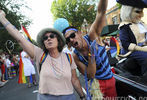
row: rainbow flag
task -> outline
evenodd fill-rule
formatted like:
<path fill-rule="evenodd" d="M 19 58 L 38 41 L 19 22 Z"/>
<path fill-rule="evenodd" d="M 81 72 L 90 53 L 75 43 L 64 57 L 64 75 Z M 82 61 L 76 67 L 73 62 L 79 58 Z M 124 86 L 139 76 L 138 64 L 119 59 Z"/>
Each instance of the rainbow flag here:
<path fill-rule="evenodd" d="M 120 52 L 120 48 L 119 43 L 114 37 L 111 37 L 110 44 L 111 49 L 110 50 L 112 56 L 115 57 L 117 54 L 118 56 Z M 113 43 L 113 46 L 111 46 L 111 43 Z M 115 45 L 114 46 L 114 44 L 115 44 Z"/>
<path fill-rule="evenodd" d="M 21 54 L 20 55 L 19 68 L 19 77 L 18 82 L 19 84 L 26 83 L 26 79 L 24 73 L 24 67 L 22 59 Z"/>
<path fill-rule="evenodd" d="M 31 43 L 32 41 L 32 39 L 25 27 L 22 25 L 21 24 L 22 30 L 24 34 L 28 41 L 29 40 Z"/>
<path fill-rule="evenodd" d="M 115 40 L 117 51 L 117 55 L 119 55 L 120 49 L 119 43 L 113 36 L 112 38 L 114 42 Z"/>
<path fill-rule="evenodd" d="M 117 51 L 117 55 L 119 55 L 120 51 L 120 49 L 119 42 L 116 40 Z"/>

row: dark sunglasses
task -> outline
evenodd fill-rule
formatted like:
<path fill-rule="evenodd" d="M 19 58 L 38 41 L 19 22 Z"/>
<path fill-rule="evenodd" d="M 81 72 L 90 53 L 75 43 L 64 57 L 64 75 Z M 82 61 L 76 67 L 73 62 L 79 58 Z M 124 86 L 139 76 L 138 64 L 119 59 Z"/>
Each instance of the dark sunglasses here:
<path fill-rule="evenodd" d="M 135 12 L 137 13 L 141 13 L 143 11 L 136 10 Z"/>
<path fill-rule="evenodd" d="M 56 37 L 56 35 L 52 33 L 53 34 L 51 34 L 48 36 L 44 36 L 43 39 L 44 41 L 48 39 L 50 37 L 52 39 Z"/>
<path fill-rule="evenodd" d="M 77 32 L 74 32 L 70 34 L 71 35 L 67 37 L 66 39 L 66 43 L 67 45 L 70 41 L 70 38 L 73 38 L 71 39 L 75 38 L 76 35 L 74 34 Z"/>

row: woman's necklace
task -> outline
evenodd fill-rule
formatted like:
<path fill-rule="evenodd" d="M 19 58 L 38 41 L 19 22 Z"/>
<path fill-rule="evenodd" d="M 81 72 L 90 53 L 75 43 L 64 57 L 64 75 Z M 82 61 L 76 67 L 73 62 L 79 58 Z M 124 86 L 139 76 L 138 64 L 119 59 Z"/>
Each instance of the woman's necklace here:
<path fill-rule="evenodd" d="M 50 56 L 50 61 L 51 61 L 51 68 L 55 76 L 57 79 L 61 79 L 63 75 L 63 73 L 64 71 L 63 71 L 63 61 L 62 61 L 62 55 L 58 57 L 60 58 L 60 61 L 57 61 L 58 58 L 57 59 L 55 59 Z M 56 65 L 60 65 L 61 67 L 58 66 Z M 60 62 L 61 62 L 61 63 Z M 58 64 L 59 63 L 59 64 Z M 61 64 L 61 65 L 60 64 Z"/>

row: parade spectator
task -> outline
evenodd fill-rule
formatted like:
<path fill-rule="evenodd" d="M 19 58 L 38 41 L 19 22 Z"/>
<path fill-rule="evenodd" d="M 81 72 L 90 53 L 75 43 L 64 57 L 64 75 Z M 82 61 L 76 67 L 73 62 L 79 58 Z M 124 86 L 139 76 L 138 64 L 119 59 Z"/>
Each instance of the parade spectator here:
<path fill-rule="evenodd" d="M 66 45 L 66 47 L 64 47 L 63 52 L 72 54 L 74 50 L 74 48 L 70 45 Z"/>
<path fill-rule="evenodd" d="M 11 62 L 11 77 L 16 77 L 16 72 L 14 68 L 14 64 L 15 63 Z"/>
<path fill-rule="evenodd" d="M 74 27 L 69 27 L 64 30 L 63 33 L 66 39 L 66 43 L 68 44 L 68 43 L 72 45 L 75 48 L 73 56 L 77 65 L 79 70 L 83 75 L 87 75 L 89 79 L 91 79 L 96 78 L 99 85 L 100 92 L 102 92 L 104 98 L 109 98 L 109 100 L 114 99 L 117 95 L 115 85 L 115 80 L 112 73 L 110 64 L 109 63 L 107 55 L 104 44 L 102 42 L 102 38 L 101 40 L 100 34 L 105 22 L 105 16 L 107 5 L 108 0 L 100 0 L 98 5 L 97 14 L 95 20 L 91 26 L 89 33 L 83 37 L 82 36 L 81 32 L 79 31 Z M 95 99 L 99 99 L 102 97 L 98 96 L 100 97 L 95 97 Z M 85 74 L 85 70 L 88 73 L 86 74 Z"/>
<path fill-rule="evenodd" d="M 107 51 L 111 50 L 110 49 L 110 45 L 106 38 L 105 38 L 103 39 L 102 40 L 102 41 L 104 44 Z"/>
<path fill-rule="evenodd" d="M 3 63 L 2 64 L 2 59 L 0 55 L 0 80 L 1 82 L 2 75 L 1 66 Z"/>
<path fill-rule="evenodd" d="M 19 60 L 18 55 L 14 54 L 13 56 L 12 54 L 12 61 L 14 64 L 14 70 L 16 71 L 16 75 L 18 75 L 19 65 Z"/>
<path fill-rule="evenodd" d="M 2 64 L 2 59 L 0 55 L 0 87 L 4 85 L 2 81 L 2 73 L 1 69 L 3 62 Z"/>
<path fill-rule="evenodd" d="M 1 54 L 0 60 L 1 66 L 1 75 L 2 73 L 1 78 L 2 83 L 3 82 L 7 81 L 5 79 L 5 67 L 4 62 L 4 58 Z"/>
<path fill-rule="evenodd" d="M 8 75 L 9 78 L 13 78 L 11 76 L 11 62 L 8 55 L 6 57 L 5 64 L 7 69 Z"/>
<path fill-rule="evenodd" d="M 76 65 L 71 56 L 72 62 L 71 64 L 70 64 L 65 53 L 62 53 L 62 50 L 65 44 L 65 42 L 64 38 L 60 32 L 55 30 L 55 29 L 50 28 L 46 28 L 39 32 L 37 39 L 38 45 L 41 47 L 38 47 L 34 45 L 25 39 L 13 25 L 5 18 L 5 14 L 4 12 L 0 10 L 0 22 L 2 23 L 9 33 L 11 35 L 16 39 L 27 54 L 36 61 L 37 68 L 39 73 L 40 73 L 39 87 L 38 100 L 76 100 L 75 96 L 74 95 L 73 86 L 81 98 L 82 100 L 86 100 L 83 98 L 85 97 L 81 87 L 80 82 L 77 77 L 76 74 L 76 70 L 75 70 L 77 66 Z M 46 59 L 44 59 L 45 56 Z M 44 61 L 44 62 L 41 61 L 45 60 Z"/>
<path fill-rule="evenodd" d="M 31 82 L 30 78 L 32 77 L 33 84 L 36 85 L 37 85 L 35 74 L 36 74 L 34 66 L 32 63 L 30 58 L 28 54 L 24 51 L 22 51 L 21 54 L 22 59 L 24 68 L 24 74 L 26 77 L 28 85 L 28 87 L 31 87 Z"/>

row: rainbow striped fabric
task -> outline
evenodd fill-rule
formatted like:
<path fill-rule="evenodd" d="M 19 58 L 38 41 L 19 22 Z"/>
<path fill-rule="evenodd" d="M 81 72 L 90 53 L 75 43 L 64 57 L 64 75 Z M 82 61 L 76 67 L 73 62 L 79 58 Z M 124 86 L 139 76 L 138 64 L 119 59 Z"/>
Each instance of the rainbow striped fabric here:
<path fill-rule="evenodd" d="M 72 64 L 72 59 L 71 54 L 67 53 L 66 54 L 66 55 L 70 64 Z"/>
<path fill-rule="evenodd" d="M 23 32 L 28 41 L 32 42 L 32 39 L 25 27 L 22 25 L 21 25 Z"/>
<path fill-rule="evenodd" d="M 41 67 L 47 56 L 47 53 L 44 52 L 41 57 L 39 65 L 40 65 L 39 69 L 39 73 L 41 71 Z M 71 55 L 72 54 L 66 53 L 67 58 L 71 66 L 72 62 L 72 58 Z"/>
<path fill-rule="evenodd" d="M 119 43 L 114 37 L 110 38 L 116 43 L 117 54 L 118 56 L 120 52 L 120 48 Z"/>
<path fill-rule="evenodd" d="M 24 67 L 22 59 L 21 54 L 20 55 L 19 68 L 19 76 L 18 83 L 21 84 L 26 83 L 26 79 L 24 73 Z"/>
<path fill-rule="evenodd" d="M 47 56 L 48 55 L 44 52 L 40 60 L 40 64 L 42 64 L 45 60 L 45 59 Z"/>

